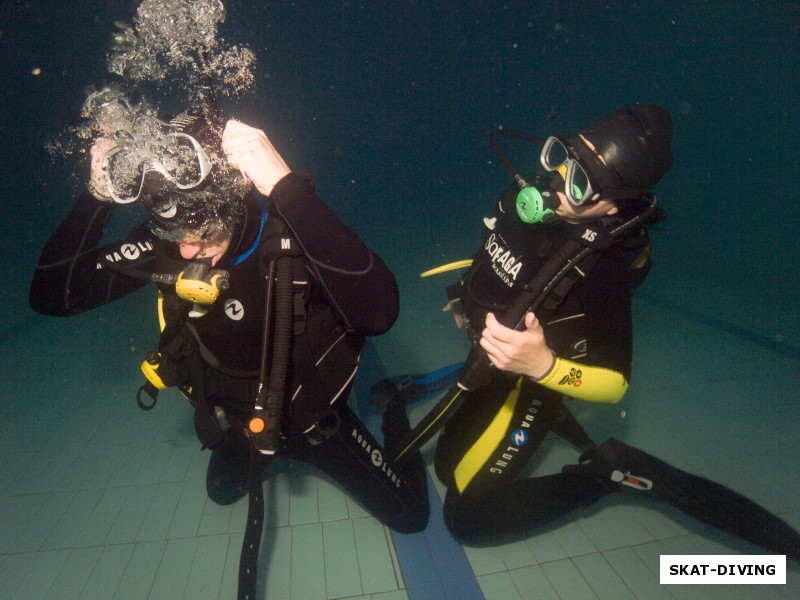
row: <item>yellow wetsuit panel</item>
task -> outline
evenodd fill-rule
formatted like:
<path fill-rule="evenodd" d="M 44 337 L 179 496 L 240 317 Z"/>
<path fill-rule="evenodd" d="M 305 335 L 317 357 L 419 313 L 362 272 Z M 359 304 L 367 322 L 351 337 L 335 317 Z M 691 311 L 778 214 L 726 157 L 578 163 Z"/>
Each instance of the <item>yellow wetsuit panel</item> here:
<path fill-rule="evenodd" d="M 573 398 L 592 402 L 609 403 L 619 402 L 627 391 L 628 383 L 622 374 L 610 369 L 593 366 L 588 366 L 557 357 L 554 365 L 550 372 L 541 379 L 536 382 L 549 389 L 554 390 Z"/>
<path fill-rule="evenodd" d="M 458 490 L 461 494 L 470 482 L 490 458 L 495 449 L 505 437 L 515 409 L 522 388 L 522 379 L 520 378 L 515 387 L 509 393 L 504 403 L 488 427 L 464 456 L 455 468 L 454 477 Z"/>

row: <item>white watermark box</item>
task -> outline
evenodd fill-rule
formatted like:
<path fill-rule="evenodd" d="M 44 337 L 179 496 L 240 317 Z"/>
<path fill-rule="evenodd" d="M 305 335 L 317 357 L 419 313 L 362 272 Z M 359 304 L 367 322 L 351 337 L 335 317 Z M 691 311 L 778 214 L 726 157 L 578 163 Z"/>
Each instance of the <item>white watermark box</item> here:
<path fill-rule="evenodd" d="M 660 584 L 786 584 L 786 555 L 660 555 Z"/>

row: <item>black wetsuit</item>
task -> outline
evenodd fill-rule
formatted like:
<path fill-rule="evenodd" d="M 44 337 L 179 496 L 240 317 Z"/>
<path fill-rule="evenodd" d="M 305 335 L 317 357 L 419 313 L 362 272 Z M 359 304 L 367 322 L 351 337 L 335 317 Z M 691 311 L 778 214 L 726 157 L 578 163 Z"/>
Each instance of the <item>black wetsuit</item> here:
<path fill-rule="evenodd" d="M 349 354 L 345 353 L 350 364 L 338 365 L 345 374 L 353 371 L 364 336 L 378 335 L 390 329 L 398 313 L 398 291 L 394 277 L 380 258 L 317 197 L 309 183 L 296 175 L 284 176 L 268 199 L 252 194 L 245 199 L 247 215 L 234 230 L 230 249 L 217 266 L 230 272 L 230 286 L 202 317 L 187 316 L 188 303 L 177 299 L 173 286 L 159 284 L 167 305 L 182 313 L 180 324 L 189 323 L 203 349 L 202 382 L 184 382 L 190 385 L 203 384 L 207 406 L 221 406 L 231 421 L 247 422 L 256 396 L 264 322 L 264 249 L 276 235 L 291 237 L 302 249 L 300 260 L 306 271 L 293 277 L 302 291 L 304 321 L 294 329 L 307 332 L 312 352 L 316 337 L 348 336 Z M 341 396 L 333 404 L 334 419 L 327 422 L 323 435 L 312 441 L 304 433 L 313 422 L 314 410 L 327 408 L 329 398 L 319 401 L 328 371 L 337 371 L 337 365 L 322 367 L 318 377 L 308 377 L 309 356 L 300 356 L 294 341 L 287 391 L 303 390 L 287 401 L 283 443 L 277 456 L 306 461 L 328 473 L 379 520 L 400 532 L 419 531 L 427 524 L 428 506 L 425 478 L 421 459 L 411 463 L 398 476 L 381 447 L 347 405 L 349 379 L 344 379 Z M 75 315 L 125 296 L 147 283 L 103 265 L 104 260 L 151 272 L 177 273 L 186 265 L 176 244 L 157 239 L 144 224 L 132 230 L 124 240 L 97 247 L 115 205 L 98 201 L 84 192 L 43 249 L 31 286 L 30 303 L 35 310 L 50 315 Z M 246 493 L 248 447 L 240 429 L 233 427 L 213 445 L 207 484 L 210 497 L 220 503 L 231 503 Z M 409 432 L 404 406 L 392 406 L 384 415 L 383 430 L 387 444 Z M 168 318 L 165 334 L 174 330 Z"/>

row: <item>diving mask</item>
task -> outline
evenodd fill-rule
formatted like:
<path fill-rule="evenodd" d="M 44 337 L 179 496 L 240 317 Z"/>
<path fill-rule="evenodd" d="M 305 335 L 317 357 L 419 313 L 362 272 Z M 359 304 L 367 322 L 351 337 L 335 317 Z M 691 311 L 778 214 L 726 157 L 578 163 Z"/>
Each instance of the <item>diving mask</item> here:
<path fill-rule="evenodd" d="M 569 202 L 574 206 L 579 206 L 599 199 L 600 195 L 593 187 L 587 171 L 581 163 L 577 150 L 565 139 L 555 136 L 551 136 L 545 141 L 540 157 L 541 163 L 546 170 L 552 172 L 558 172 L 564 180 L 565 186 L 564 192 Z"/>
<path fill-rule="evenodd" d="M 200 186 L 210 174 L 211 164 L 209 157 L 195 138 L 185 133 L 168 133 L 155 140 L 140 144 L 130 133 L 121 131 L 114 134 L 118 145 L 107 153 L 103 161 L 103 171 L 107 188 L 114 201 L 120 204 L 128 204 L 140 199 L 149 177 L 156 174 L 179 190 L 192 190 Z"/>

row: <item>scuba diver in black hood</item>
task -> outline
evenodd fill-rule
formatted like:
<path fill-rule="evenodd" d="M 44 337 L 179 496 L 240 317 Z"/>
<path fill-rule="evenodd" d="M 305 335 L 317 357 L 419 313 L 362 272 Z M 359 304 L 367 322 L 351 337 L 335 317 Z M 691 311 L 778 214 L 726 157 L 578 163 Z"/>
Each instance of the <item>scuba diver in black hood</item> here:
<path fill-rule="evenodd" d="M 672 166 L 672 121 L 667 111 L 656 105 L 633 105 L 618 111 L 569 138 L 554 136 L 542 141 L 521 132 L 499 131 L 543 144 L 540 160 L 546 174 L 518 175 L 492 139 L 501 160 L 513 174 L 516 183 L 499 198 L 493 218 L 484 220 L 483 243 L 462 280 L 448 289 L 448 306 L 475 343 L 458 381 L 401 446 L 396 458 L 401 463 L 408 459 L 446 422 L 436 447 L 435 469 L 447 489 L 444 509 L 446 525 L 457 540 L 470 544 L 491 544 L 519 538 L 581 506 L 590 505 L 609 492 L 628 490 L 659 497 L 697 518 L 777 552 L 799 557 L 800 536 L 781 520 L 731 490 L 679 470 L 613 438 L 597 446 L 561 402 L 564 395 L 589 402 L 616 403 L 626 394 L 632 366 L 632 294 L 650 269 L 650 251 L 647 226 L 666 218 L 650 190 Z M 551 430 L 582 449 L 580 464 L 565 466 L 561 473 L 529 478 L 520 476 L 541 442 Z"/>
<path fill-rule="evenodd" d="M 303 460 L 328 473 L 385 525 L 402 532 L 420 531 L 427 525 L 428 507 L 425 476 L 421 459 L 399 471 L 346 403 L 365 337 L 383 334 L 391 327 L 398 313 L 398 292 L 394 276 L 381 259 L 318 198 L 309 179 L 292 172 L 264 133 L 235 120 L 224 124 L 202 110 L 185 112 L 167 123 L 151 123 L 145 134 L 121 130 L 94 142 L 90 183 L 48 241 L 41 254 L 30 289 L 30 304 L 36 311 L 51 315 L 74 315 L 114 301 L 155 280 L 158 286 L 161 334 L 157 352 L 149 353 L 142 367 L 149 380 L 138 396 L 141 407 L 153 407 L 158 389 L 177 385 L 195 406 L 195 428 L 202 444 L 212 449 L 207 480 L 209 498 L 227 505 L 246 495 L 254 477 L 260 490 L 263 459 L 274 456 Z M 117 206 L 138 201 L 148 209 L 149 221 L 133 229 L 125 239 L 98 247 L 106 224 Z M 384 415 L 383 430 L 387 443 L 409 432 L 404 406 L 395 404 Z"/>

